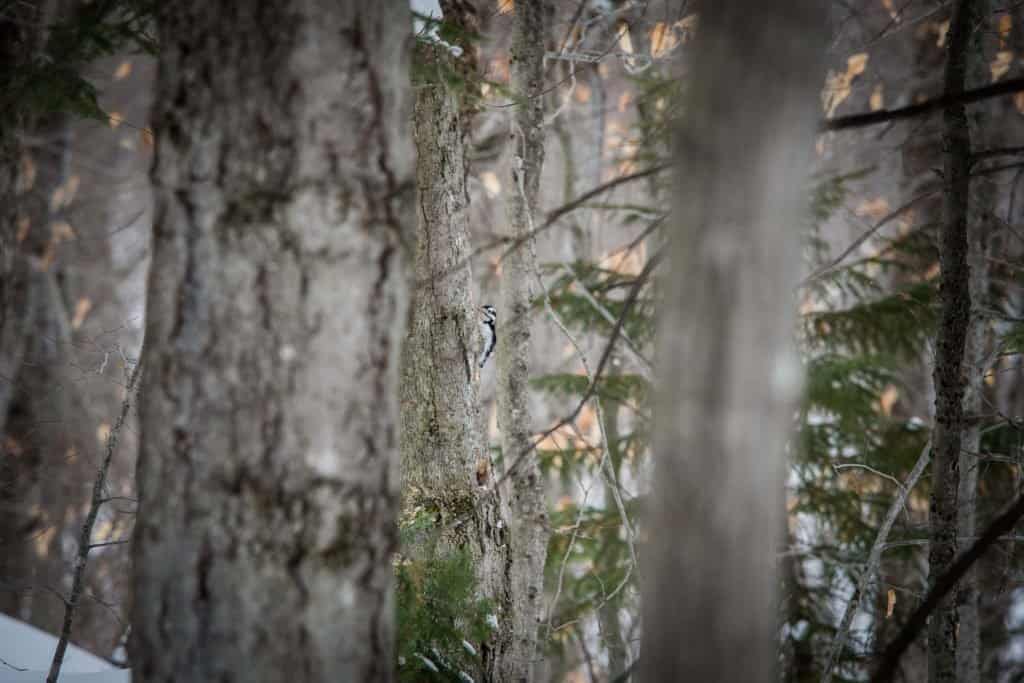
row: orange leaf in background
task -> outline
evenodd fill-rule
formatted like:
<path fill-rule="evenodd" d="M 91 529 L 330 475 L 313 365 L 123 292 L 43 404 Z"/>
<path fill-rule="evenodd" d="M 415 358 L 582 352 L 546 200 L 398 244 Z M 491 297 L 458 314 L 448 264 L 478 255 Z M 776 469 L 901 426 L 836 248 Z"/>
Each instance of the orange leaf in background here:
<path fill-rule="evenodd" d="M 871 111 L 877 111 L 884 108 L 884 103 L 883 88 L 882 84 L 877 84 L 872 93 L 869 100 L 869 106 Z"/>
<path fill-rule="evenodd" d="M 891 210 L 888 201 L 883 197 L 879 197 L 872 200 L 863 200 L 854 210 L 855 214 L 862 217 L 867 216 L 877 221 L 889 214 Z"/>
<path fill-rule="evenodd" d="M 632 97 L 629 91 L 623 91 L 620 95 L 618 101 L 617 106 L 619 113 L 625 113 L 632 99 Z"/>
<path fill-rule="evenodd" d="M 82 296 L 76 303 L 74 315 L 71 323 L 72 329 L 76 330 L 80 328 L 92 307 L 91 299 Z"/>
<path fill-rule="evenodd" d="M 111 128 L 115 128 L 119 127 L 124 120 L 123 116 L 117 112 L 111 112 L 108 116 L 108 121 Z"/>
<path fill-rule="evenodd" d="M 651 57 L 658 58 L 672 52 L 680 43 L 675 25 L 671 27 L 662 22 L 657 22 L 652 29 L 650 33 Z M 685 32 L 680 29 L 680 33 Z"/>
<path fill-rule="evenodd" d="M 497 10 L 499 14 L 510 14 L 514 11 L 515 5 L 515 0 L 497 0 Z"/>
<path fill-rule="evenodd" d="M 111 425 L 104 421 L 99 424 L 97 428 L 96 435 L 97 439 L 100 444 L 106 444 L 108 438 L 111 432 Z"/>
<path fill-rule="evenodd" d="M 600 260 L 600 267 L 626 275 L 639 275 L 646 263 L 646 244 L 642 242 L 632 249 L 621 248 L 611 252 Z"/>
<path fill-rule="evenodd" d="M 628 27 L 622 23 L 618 36 L 619 49 L 626 54 L 633 54 L 634 51 L 628 31 Z"/>
<path fill-rule="evenodd" d="M 132 63 L 127 60 L 121 62 L 115 71 L 113 77 L 116 80 L 121 80 L 128 77 L 132 71 Z"/>
<path fill-rule="evenodd" d="M 680 35 L 680 43 L 685 44 L 688 40 L 692 38 L 699 24 L 699 15 L 695 13 L 686 16 L 679 20 L 673 25 L 675 29 L 679 31 Z"/>
<path fill-rule="evenodd" d="M 939 48 L 945 46 L 946 39 L 950 25 L 950 20 L 945 20 L 947 21 L 932 25 L 937 34 L 937 40 L 936 44 Z"/>
<path fill-rule="evenodd" d="M 1019 113 L 1024 114 L 1024 92 L 1019 92 L 1014 95 L 1014 103 Z"/>
<path fill-rule="evenodd" d="M 62 184 L 55 189 L 51 197 L 50 206 L 52 211 L 57 211 L 70 205 L 74 199 L 80 183 L 80 177 L 77 175 L 72 175 Z"/>
<path fill-rule="evenodd" d="M 18 243 L 23 242 L 27 236 L 30 228 L 31 223 L 30 218 L 26 215 L 20 215 L 17 220 L 17 228 L 16 239 Z"/>
<path fill-rule="evenodd" d="M 883 392 L 879 400 L 879 407 L 882 414 L 886 416 L 891 416 L 893 407 L 899 397 L 899 390 L 894 386 L 889 384 Z"/>
<path fill-rule="evenodd" d="M 657 57 L 661 55 L 665 50 L 666 35 L 668 31 L 666 24 L 663 22 L 656 22 L 652 28 L 649 35 L 652 56 Z"/>
<path fill-rule="evenodd" d="M 1014 54 L 1012 51 L 1000 51 L 995 56 L 989 66 L 991 75 L 992 82 L 997 81 L 1011 69 Z"/>
<path fill-rule="evenodd" d="M 72 226 L 66 221 L 59 220 L 51 223 L 51 232 L 52 240 L 58 243 L 65 241 L 73 240 L 76 236 L 76 234 Z"/>
<path fill-rule="evenodd" d="M 581 103 L 585 103 L 589 101 L 591 96 L 591 89 L 585 84 L 581 83 L 577 83 L 573 95 L 574 99 Z"/>
<path fill-rule="evenodd" d="M 847 60 L 847 68 L 845 73 L 834 72 L 830 70 L 826 78 L 826 82 L 821 94 L 823 108 L 826 116 L 831 117 L 840 104 L 848 98 L 852 91 L 852 84 L 856 77 L 864 73 L 869 59 L 868 53 L 862 52 L 850 56 Z"/>
<path fill-rule="evenodd" d="M 482 183 L 487 193 L 490 197 L 496 197 L 501 194 L 502 187 L 501 183 L 496 174 L 492 171 L 484 171 L 480 177 Z"/>
<path fill-rule="evenodd" d="M 50 543 L 57 531 L 57 525 L 49 525 L 38 533 L 33 540 L 36 553 L 41 558 L 50 557 Z"/>
<path fill-rule="evenodd" d="M 1006 47 L 1009 38 L 1012 30 L 1013 19 L 1009 12 L 1000 16 L 997 24 L 997 28 L 1000 44 L 1000 48 Z"/>
<path fill-rule="evenodd" d="M 491 80 L 508 82 L 509 76 L 509 64 L 507 59 L 502 57 L 496 57 L 490 60 L 489 71 L 492 77 Z"/>
<path fill-rule="evenodd" d="M 141 141 L 145 147 L 150 148 L 154 147 L 154 138 L 152 130 L 148 128 L 143 128 L 140 132 Z"/>
<path fill-rule="evenodd" d="M 896 602 L 896 595 L 895 590 L 890 588 L 887 592 L 887 597 L 886 618 L 888 619 L 893 615 Z"/>

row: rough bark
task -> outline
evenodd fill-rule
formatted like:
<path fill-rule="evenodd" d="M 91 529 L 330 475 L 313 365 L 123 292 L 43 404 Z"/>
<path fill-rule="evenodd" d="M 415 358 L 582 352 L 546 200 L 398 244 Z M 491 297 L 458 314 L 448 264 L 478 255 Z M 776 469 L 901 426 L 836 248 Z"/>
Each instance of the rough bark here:
<path fill-rule="evenodd" d="M 440 552 L 456 549 L 468 551 L 478 576 L 481 595 L 494 602 L 503 621 L 507 621 L 508 528 L 498 499 L 491 490 L 494 480 L 479 392 L 480 310 L 473 293 L 467 176 L 467 158 L 471 92 L 452 89 L 440 78 L 421 84 L 417 91 L 413 122 L 417 156 L 417 222 L 414 288 L 409 332 L 402 349 L 401 414 L 400 446 L 402 467 L 403 518 L 428 513 L 443 536 L 437 546 L 414 543 L 402 550 L 415 560 L 432 546 Z M 487 642 L 477 644 L 483 658 L 481 676 L 484 681 L 501 680 L 510 641 L 508 623 L 500 624 Z M 462 60 L 450 62 L 447 52 L 427 47 L 416 54 L 423 70 L 457 68 L 472 72 L 473 64 Z M 470 30 L 475 20 L 466 5 L 444 3 L 444 19 Z M 465 46 L 463 56 L 471 55 L 472 45 Z"/>
<path fill-rule="evenodd" d="M 413 224 L 412 147 L 408 130 L 410 14 L 402 2 L 188 2 L 165 4 L 158 18 L 161 47 L 154 124 L 157 154 L 153 170 L 156 212 L 140 407 L 139 510 L 134 541 L 133 679 L 141 681 L 388 681 L 393 679 L 392 566 L 398 498 L 397 391 L 399 345 L 406 329 L 407 285 L 403 263 Z"/>
<path fill-rule="evenodd" d="M 961 451 L 964 427 L 964 354 L 971 309 L 968 257 L 968 204 L 971 143 L 965 104 L 954 104 L 944 109 L 943 152 L 944 159 L 942 224 L 939 241 L 940 281 L 939 292 L 940 316 L 937 334 L 934 376 L 936 395 L 935 426 L 933 431 L 934 461 L 930 510 L 929 583 L 947 571 L 957 554 L 957 525 Z M 956 680 L 957 612 L 954 596 L 948 596 L 931 617 L 928 630 L 929 678 L 930 683 L 944 683 Z M 976 0 L 961 0 L 955 5 L 949 30 L 947 59 L 944 77 L 945 95 L 952 95 L 964 91 L 968 69 L 968 47 L 975 22 Z"/>
<path fill-rule="evenodd" d="M 960 587 L 957 602 L 958 631 L 956 680 L 960 683 L 979 683 L 981 652 L 978 577 L 977 568 L 972 568 L 967 573 Z M 980 468 L 981 430 L 976 418 L 964 430 L 959 466 L 960 476 L 958 484 L 957 539 L 973 539 L 977 533 L 977 499 Z M 989 332 L 988 317 L 975 310 L 972 314 L 971 321 L 965 344 L 966 392 L 964 398 L 964 415 L 979 416 L 983 411 L 984 374 L 988 365 L 988 348 Z M 985 300 L 988 287 L 988 229 L 984 220 L 977 216 L 971 221 L 968 249 L 969 283 L 970 296 L 976 310 L 979 303 Z"/>
<path fill-rule="evenodd" d="M 964 398 L 964 412 L 966 416 L 979 416 L 983 411 L 984 377 L 989 365 L 989 316 L 983 312 L 986 305 L 989 283 L 989 246 L 991 227 L 987 212 L 997 202 L 991 185 L 973 188 L 972 202 L 977 206 L 968 213 L 968 246 L 969 290 L 972 310 L 970 324 L 965 343 L 964 359 L 966 376 L 966 390 Z M 979 570 L 975 567 L 969 570 L 960 586 L 957 602 L 958 638 L 956 657 L 957 681 L 961 683 L 981 683 L 981 623 L 979 611 Z M 981 427 L 976 417 L 965 427 L 959 465 L 960 477 L 958 488 L 957 539 L 973 539 L 977 533 L 977 515 L 981 441 Z M 975 84 L 984 83 L 989 76 L 987 60 L 982 47 L 981 28 L 976 26 L 968 38 L 966 81 Z M 985 126 L 977 121 L 971 122 L 972 146 L 984 146 Z M 987 16 L 988 0 L 974 0 L 974 18 Z"/>
<path fill-rule="evenodd" d="M 777 555 L 783 528 L 784 447 L 800 384 L 800 372 L 791 337 L 799 256 L 794 229 L 805 207 L 804 180 L 810 161 L 823 57 L 824 9 L 817 0 L 753 3 L 734 1 L 704 3 L 688 86 L 690 99 L 678 139 L 681 179 L 661 317 L 659 356 L 661 385 L 654 442 L 655 472 L 648 522 L 653 536 L 643 566 L 643 640 L 640 665 L 640 680 L 774 681 L 777 661 Z"/>
<path fill-rule="evenodd" d="M 538 631 L 543 609 L 543 581 L 548 535 L 545 491 L 535 454 L 519 462 L 510 479 L 510 609 L 511 639 L 502 680 L 519 682 L 533 680 L 535 661 L 538 657 Z M 545 35 L 543 0 L 523 0 L 516 3 L 510 58 L 511 89 L 517 104 L 513 117 L 512 156 L 512 175 L 506 191 L 506 211 L 510 238 L 519 241 L 527 240 L 536 207 L 540 177 L 544 159 L 543 96 L 543 66 L 544 44 L 538 37 Z M 530 279 L 529 248 L 514 249 L 504 258 L 502 267 L 499 341 L 497 350 L 498 370 L 498 419 L 502 434 L 502 452 L 506 463 L 517 461 L 519 455 L 532 449 L 531 422 L 528 401 L 530 332 Z"/>

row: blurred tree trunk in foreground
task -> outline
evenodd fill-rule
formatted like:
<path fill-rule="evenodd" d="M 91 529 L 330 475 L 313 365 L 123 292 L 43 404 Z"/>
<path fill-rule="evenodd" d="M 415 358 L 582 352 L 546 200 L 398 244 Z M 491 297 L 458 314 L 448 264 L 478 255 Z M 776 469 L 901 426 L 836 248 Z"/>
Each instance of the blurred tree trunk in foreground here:
<path fill-rule="evenodd" d="M 287 1 L 213 3 L 190 0 L 165 6 L 158 17 L 161 49 L 154 121 L 157 148 L 154 175 L 156 212 L 143 369 L 138 517 L 134 545 L 133 679 L 140 681 L 393 681 L 393 554 L 398 501 L 397 392 L 399 346 L 404 335 L 408 293 L 404 261 L 413 223 L 413 156 L 409 131 L 411 19 L 408 5 L 401 2 L 304 3 Z"/>
<path fill-rule="evenodd" d="M 806 198 L 804 181 L 813 145 L 823 53 L 824 16 L 817 0 L 793 0 L 785 2 L 750 3 L 731 1 L 704 4 L 694 54 L 693 85 L 679 133 L 681 186 L 661 323 L 659 357 L 662 385 L 655 442 L 654 497 L 649 515 L 653 535 L 645 563 L 644 638 L 641 656 L 641 680 L 773 681 L 776 661 L 778 558 L 783 522 L 784 449 L 802 374 L 792 344 L 795 302 L 792 294 L 800 261 L 798 239 Z"/>

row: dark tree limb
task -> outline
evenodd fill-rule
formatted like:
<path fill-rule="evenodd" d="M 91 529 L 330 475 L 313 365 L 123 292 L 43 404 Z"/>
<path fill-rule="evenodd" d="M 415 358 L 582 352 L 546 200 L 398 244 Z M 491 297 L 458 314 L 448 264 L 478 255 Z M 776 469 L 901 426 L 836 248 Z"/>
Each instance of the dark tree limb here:
<path fill-rule="evenodd" d="M 981 536 L 936 580 L 921 604 L 911 616 L 895 638 L 891 641 L 882 654 L 880 663 L 872 679 L 872 683 L 887 683 L 893 680 L 896 669 L 903 654 L 914 641 L 925 626 L 930 615 L 967 572 L 1001 536 L 1010 532 L 1024 514 L 1024 494 L 1015 500 L 1005 511 L 992 521 Z"/>
<path fill-rule="evenodd" d="M 939 97 L 904 107 L 851 115 L 825 120 L 819 126 L 820 132 L 837 131 L 865 127 L 882 123 L 916 117 L 957 105 L 964 105 L 1024 91 L 1024 78 L 1016 78 L 1003 81 L 975 89 L 943 94 Z"/>

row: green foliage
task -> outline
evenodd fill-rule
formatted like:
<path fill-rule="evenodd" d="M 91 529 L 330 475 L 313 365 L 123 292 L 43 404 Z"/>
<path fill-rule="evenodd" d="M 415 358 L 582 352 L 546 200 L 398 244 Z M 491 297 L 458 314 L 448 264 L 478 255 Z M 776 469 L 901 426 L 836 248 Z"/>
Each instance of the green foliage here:
<path fill-rule="evenodd" d="M 32 28 L 23 28 L 17 32 L 19 44 L 11 46 L 8 53 L 16 56 L 16 62 L 0 64 L 0 121 L 10 125 L 31 117 L 64 112 L 105 121 L 107 117 L 98 104 L 98 94 L 95 88 L 83 75 L 84 69 L 94 60 L 127 48 L 155 51 L 156 43 L 151 31 L 156 4 L 151 0 L 97 0 L 82 3 L 73 11 L 45 28 L 46 42 L 37 50 L 32 48 Z"/>
<path fill-rule="evenodd" d="M 552 307 L 567 325 L 576 330 L 596 333 L 606 337 L 611 334 L 613 323 L 608 320 L 589 298 L 580 292 L 580 285 L 593 297 L 614 321 L 620 318 L 625 305 L 625 295 L 635 282 L 633 275 L 601 267 L 597 264 L 579 261 L 568 264 L 546 264 L 541 270 L 560 274 L 548 286 Z M 655 331 L 654 316 L 654 302 L 650 297 L 640 296 L 634 304 L 629 316 L 624 320 L 623 329 L 633 342 L 640 345 L 652 343 Z M 543 298 L 538 298 L 533 305 L 539 309 L 544 305 Z M 564 273 L 563 266 L 569 268 L 573 275 Z"/>
<path fill-rule="evenodd" d="M 474 673 L 481 669 L 479 644 L 489 638 L 488 615 L 493 612 L 492 604 L 479 596 L 472 558 L 466 550 L 441 549 L 431 538 L 435 529 L 423 514 L 401 527 L 402 547 L 415 547 L 415 557 L 400 558 L 396 564 L 397 650 L 399 679 L 403 681 L 457 681 L 476 680 Z"/>

